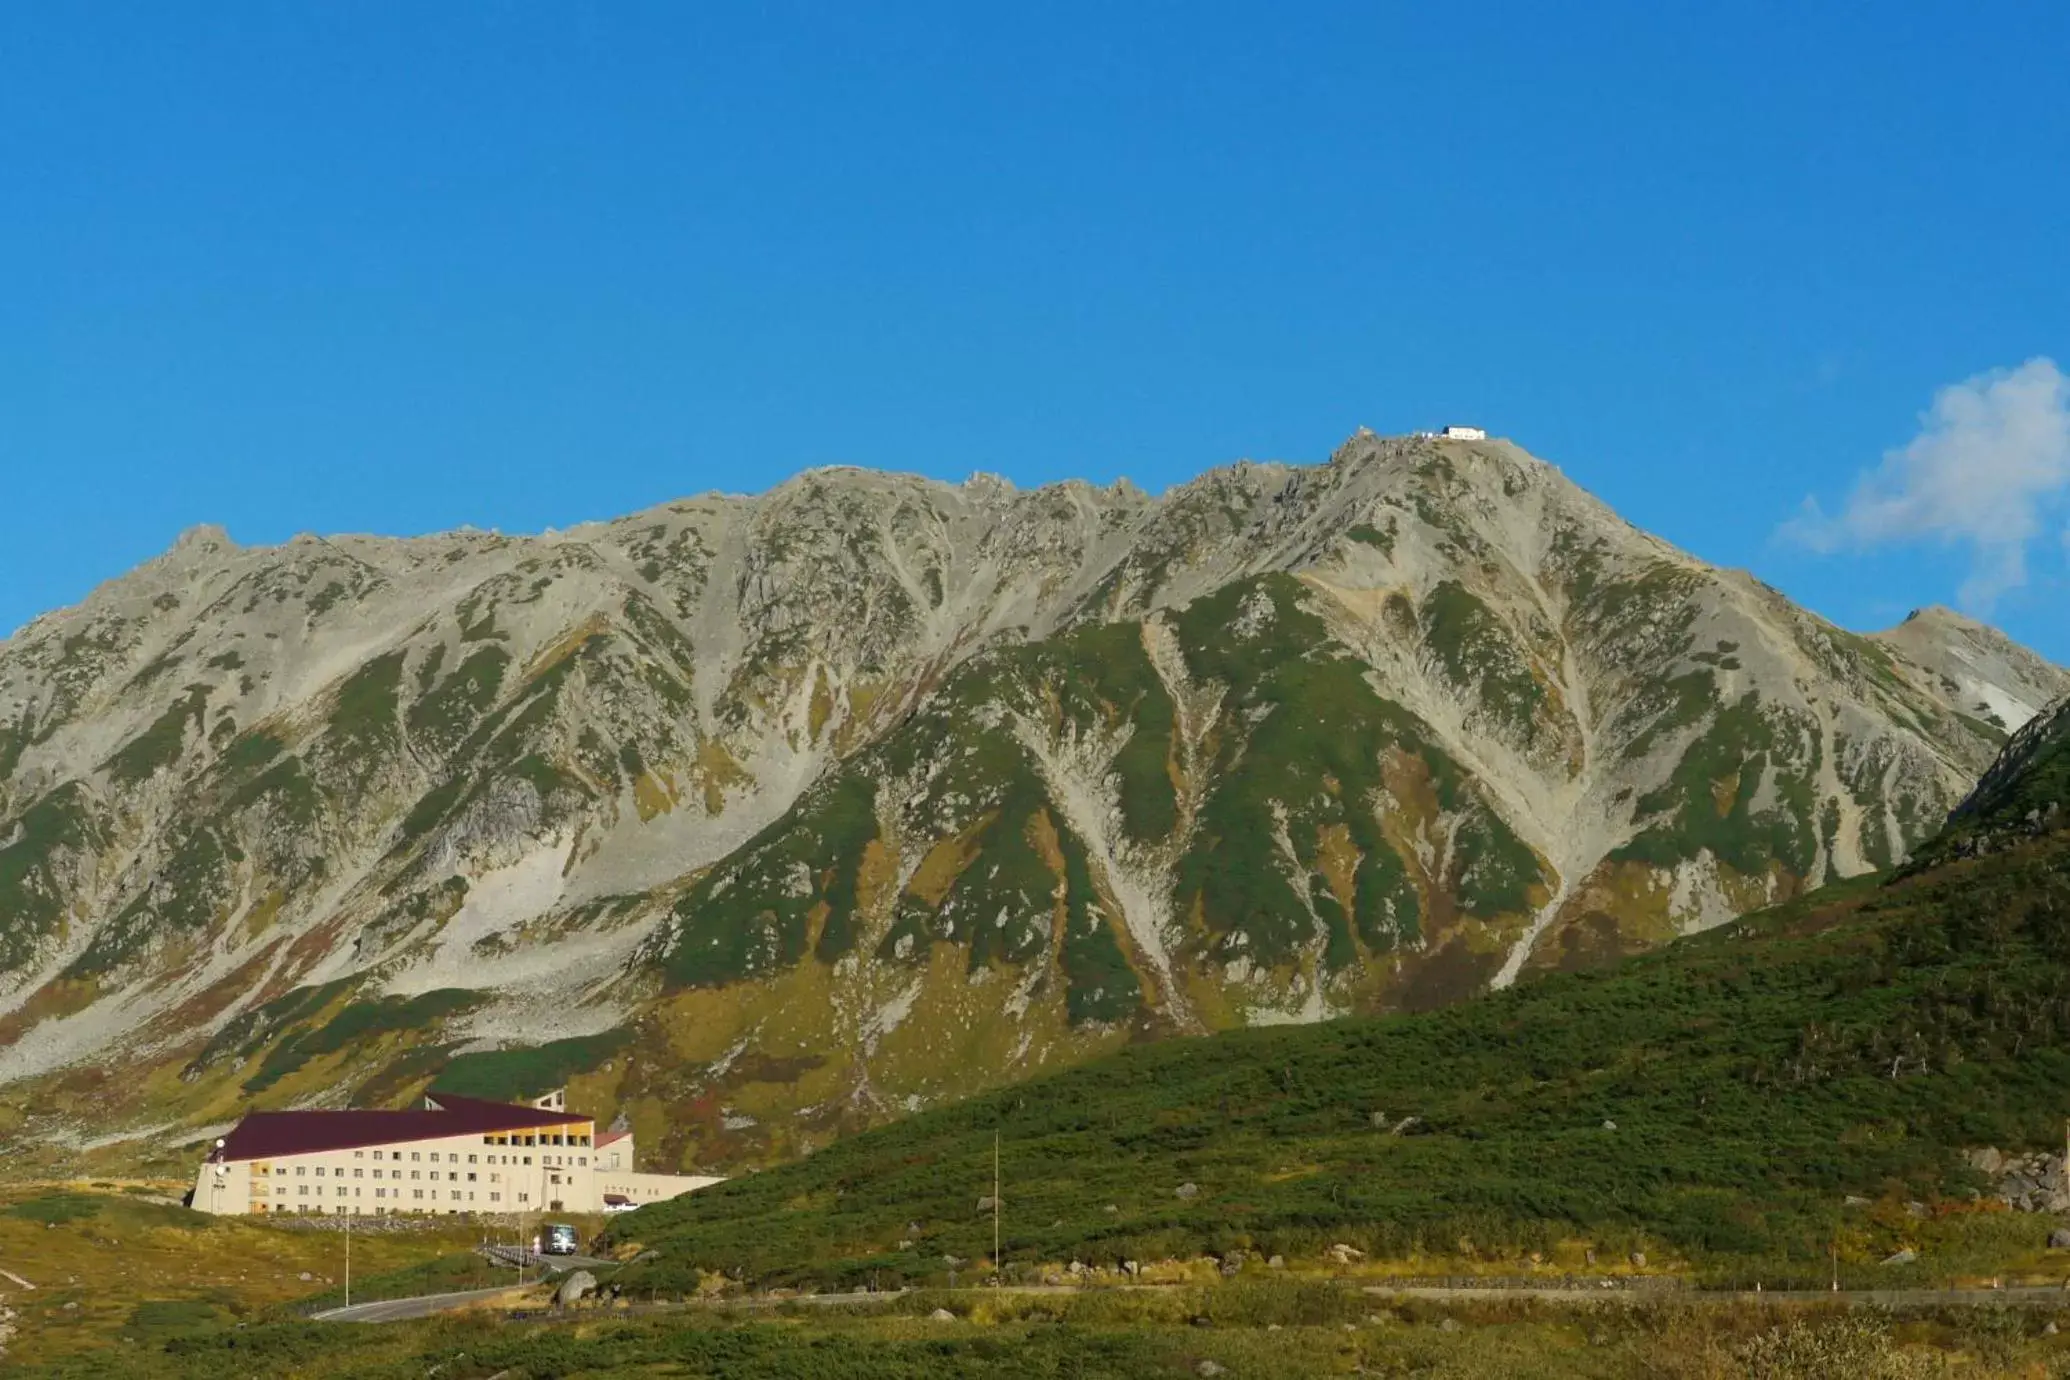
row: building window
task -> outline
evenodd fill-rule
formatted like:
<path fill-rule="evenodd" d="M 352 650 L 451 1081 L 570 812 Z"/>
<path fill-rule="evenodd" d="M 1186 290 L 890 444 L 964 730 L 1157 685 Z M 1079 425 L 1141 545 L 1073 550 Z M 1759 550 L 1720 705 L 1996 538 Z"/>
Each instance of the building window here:
<path fill-rule="evenodd" d="M 422 1176 L 422 1171 L 416 1170 L 413 1169 L 410 1173 L 411 1180 L 419 1180 Z"/>
<path fill-rule="evenodd" d="M 471 1164 L 477 1163 L 478 1159 L 477 1155 L 470 1153 L 467 1158 L 467 1162 Z"/>
<path fill-rule="evenodd" d="M 353 1171 L 353 1178 L 359 1178 L 364 1177 L 364 1171 L 356 1166 Z"/>
<path fill-rule="evenodd" d="M 298 1195 L 307 1197 L 308 1189 L 307 1185 L 298 1186 Z"/>
<path fill-rule="evenodd" d="M 582 1167 L 587 1167 L 588 1157 L 586 1156 L 578 1156 L 577 1161 L 578 1165 Z"/>
<path fill-rule="evenodd" d="M 416 1163 L 421 1158 L 419 1152 L 412 1151 L 411 1154 L 411 1160 Z"/>
<path fill-rule="evenodd" d="M 499 1192 L 491 1191 L 489 1194 L 489 1201 L 494 1202 L 500 1202 L 501 1196 Z"/>
<path fill-rule="evenodd" d="M 500 1182 L 500 1173 L 491 1172 L 489 1176 L 489 1182 L 494 1183 Z"/>
<path fill-rule="evenodd" d="M 287 1192 L 286 1186 L 277 1186 L 274 1191 L 276 1196 L 285 1196 Z"/>
<path fill-rule="evenodd" d="M 413 1189 L 413 1198 L 418 1199 L 422 1199 L 424 1195 L 423 1189 Z"/>
<path fill-rule="evenodd" d="M 326 1167 L 319 1165 L 314 1167 L 314 1174 L 318 1177 L 324 1177 Z"/>
<path fill-rule="evenodd" d="M 373 1153 L 373 1159 L 378 1161 L 383 1159 L 383 1152 L 379 1150 L 375 1150 Z"/>
<path fill-rule="evenodd" d="M 467 1182 L 477 1182 L 478 1176 L 476 1172 L 470 1171 L 467 1175 Z"/>
<path fill-rule="evenodd" d="M 355 1159 L 364 1158 L 364 1152 L 356 1149 L 353 1153 Z"/>
<path fill-rule="evenodd" d="M 527 1166 L 532 1165 L 532 1157 L 527 1156 L 522 1158 L 522 1163 Z"/>

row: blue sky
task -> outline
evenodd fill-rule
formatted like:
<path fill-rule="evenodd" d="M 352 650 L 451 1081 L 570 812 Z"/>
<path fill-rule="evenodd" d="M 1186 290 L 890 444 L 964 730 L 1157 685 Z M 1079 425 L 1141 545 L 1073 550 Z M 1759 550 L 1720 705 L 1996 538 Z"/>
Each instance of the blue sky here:
<path fill-rule="evenodd" d="M 2062 98 L 2070 5 L 1890 5 L 533 5 L 10 5 L 0 33 L 0 630 L 83 594 L 207 520 L 252 543 L 317 531 L 560 526 L 715 487 L 752 490 L 819 463 L 1166 485 L 1236 457 L 1320 460 L 1350 431 L 1476 421 L 1554 461 L 1634 521 L 1715 562 L 1746 567 L 1848 626 L 1885 626 L 1919 603 L 1960 600 L 2068 661 L 2065 386 L 2044 358 L 2070 363 L 2070 105 Z"/>

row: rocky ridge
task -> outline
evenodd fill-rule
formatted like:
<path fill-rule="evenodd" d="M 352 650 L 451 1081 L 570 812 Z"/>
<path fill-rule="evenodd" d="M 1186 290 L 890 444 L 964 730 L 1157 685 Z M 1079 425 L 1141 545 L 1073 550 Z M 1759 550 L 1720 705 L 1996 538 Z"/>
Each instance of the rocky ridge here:
<path fill-rule="evenodd" d="M 0 645 L 0 1080 L 12 1080 L 15 1134 L 48 1138 L 66 1123 L 211 1125 L 251 1104 L 400 1098 L 452 1061 L 493 1080 L 573 1076 L 600 1115 L 614 1108 L 677 1162 L 729 1163 L 795 1150 L 831 1133 L 1147 1035 L 1445 1003 L 1539 967 L 1586 964 L 1703 928 L 1826 879 L 1893 865 L 1940 824 L 2012 733 L 2070 688 L 2070 677 L 1985 627 L 1938 609 L 1870 638 L 1835 628 L 1742 573 L 1713 568 L 1641 532 L 1514 445 L 1358 435 L 1324 465 L 1235 464 L 1153 499 L 1128 486 L 953 484 L 847 469 L 815 470 L 758 497 L 708 496 L 540 537 L 313 538 L 251 550 L 210 529 Z"/>
<path fill-rule="evenodd" d="M 1951 817 L 1947 829 L 1928 843 L 1913 861 L 1914 868 L 1956 857 L 1975 857 L 2012 848 L 2070 826 L 2070 700 L 2033 717 L 2019 732 Z"/>

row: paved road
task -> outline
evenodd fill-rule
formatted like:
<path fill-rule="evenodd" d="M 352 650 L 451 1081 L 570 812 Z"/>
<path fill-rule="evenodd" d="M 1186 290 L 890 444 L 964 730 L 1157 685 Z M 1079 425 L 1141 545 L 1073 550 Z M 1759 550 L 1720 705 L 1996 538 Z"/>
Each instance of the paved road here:
<path fill-rule="evenodd" d="M 1930 1289 L 1753 1291 L 1516 1286 L 1501 1287 L 1363 1285 L 1360 1291 L 1371 1296 L 1461 1301 L 1533 1299 L 1559 1303 L 1596 1304 L 1613 1300 L 1642 1306 L 1669 1303 L 1700 1305 L 1795 1302 L 1839 1304 L 1848 1307 L 1908 1307 L 1937 1306 L 2062 1308 L 2070 1305 L 2070 1291 L 2058 1286 L 2023 1286 L 1995 1289 Z M 312 1315 L 319 1321 L 380 1323 L 420 1318 L 511 1292 L 505 1287 L 368 1303 Z M 906 1291 L 896 1290 L 771 1298 L 765 1296 L 686 1301 L 688 1305 L 750 1310 L 788 1305 L 827 1306 L 892 1303 Z M 1104 1291 L 1065 1286 L 1008 1286 L 1002 1292 L 1016 1295 L 1051 1295 Z M 982 1286 L 952 1292 L 995 1295 L 1001 1291 Z M 1156 1290 L 1164 1285 L 1126 1285 L 1107 1289 Z M 681 1309 L 685 1303 L 660 1304 L 659 1310 Z"/>
<path fill-rule="evenodd" d="M 619 1262 L 613 1260 L 576 1255 L 548 1255 L 501 1245 L 491 1245 L 482 1252 L 490 1259 L 504 1266 L 514 1268 L 521 1259 L 527 1269 L 540 1265 L 554 1274 L 574 1269 L 596 1270 L 615 1267 Z"/>
<path fill-rule="evenodd" d="M 419 1318 L 463 1307 L 470 1303 L 491 1299 L 511 1292 L 512 1286 L 508 1284 L 496 1288 L 372 1302 L 328 1310 L 311 1315 L 317 1321 L 381 1323 Z"/>

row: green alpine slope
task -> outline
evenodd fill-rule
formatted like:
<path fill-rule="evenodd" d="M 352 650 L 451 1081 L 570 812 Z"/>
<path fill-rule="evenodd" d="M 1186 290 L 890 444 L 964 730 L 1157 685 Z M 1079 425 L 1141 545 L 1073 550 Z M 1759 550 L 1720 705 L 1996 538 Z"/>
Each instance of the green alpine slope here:
<path fill-rule="evenodd" d="M 1312 1259 L 1337 1242 L 1377 1256 L 1519 1257 L 1576 1240 L 1694 1263 L 1700 1273 L 1738 1278 L 1822 1278 L 1835 1242 L 1857 1263 L 1900 1248 L 1923 1216 L 1968 1203 L 1984 1184 L 1961 1157 L 1968 1148 L 2060 1148 L 2070 1100 L 2070 833 L 2058 832 L 1896 880 L 1848 882 L 1602 971 L 1551 975 L 1443 1012 L 1224 1034 L 1145 1046 L 844 1141 L 805 1160 L 635 1214 L 618 1231 L 658 1253 L 637 1268 L 656 1288 L 694 1284 L 699 1271 L 723 1271 L 765 1283 L 936 1278 L 947 1260 L 990 1257 L 993 1137 L 1001 1145 L 1003 1257 L 1009 1268 L 1233 1253 Z M 1991 791 L 2029 787 L 2055 756 L 2030 744 Z M 1877 1275 L 1893 1282 L 1932 1270 L 1932 1260 Z M 2049 749 L 2070 737 L 2070 717 L 2058 716 Z"/>

